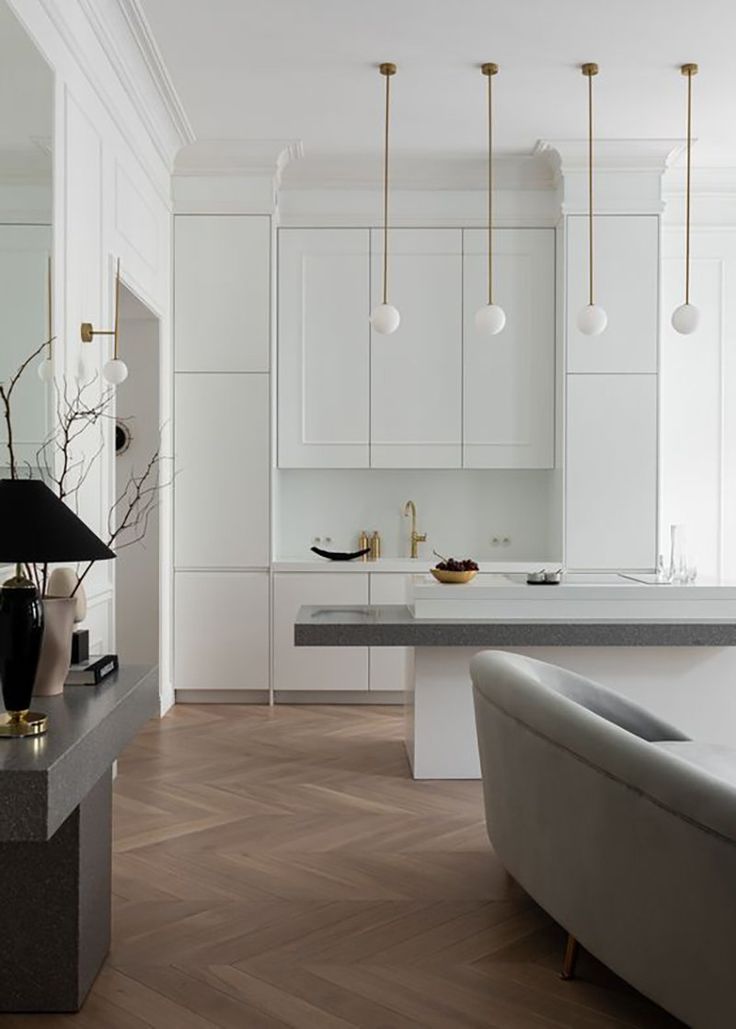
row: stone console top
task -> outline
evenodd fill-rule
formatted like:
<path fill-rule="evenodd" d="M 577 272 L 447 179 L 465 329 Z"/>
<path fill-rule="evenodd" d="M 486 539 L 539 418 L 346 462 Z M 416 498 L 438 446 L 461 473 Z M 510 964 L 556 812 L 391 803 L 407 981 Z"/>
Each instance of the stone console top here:
<path fill-rule="evenodd" d="M 121 669 L 98 686 L 68 686 L 60 696 L 33 698 L 32 708 L 46 713 L 49 718 L 49 731 L 41 737 L 0 738 L 0 841 L 45 841 L 51 837 L 113 762 L 142 725 L 159 711 L 158 674 L 156 667 L 128 666 Z"/>
<path fill-rule="evenodd" d="M 590 646 L 594 647 L 637 646 L 736 646 L 736 621 L 699 620 L 695 619 L 650 621 L 602 620 L 575 620 L 513 621 L 449 619 L 415 619 L 406 605 L 365 605 L 361 606 L 302 606 L 295 622 L 294 642 L 298 646 L 518 647 L 541 646 Z"/>

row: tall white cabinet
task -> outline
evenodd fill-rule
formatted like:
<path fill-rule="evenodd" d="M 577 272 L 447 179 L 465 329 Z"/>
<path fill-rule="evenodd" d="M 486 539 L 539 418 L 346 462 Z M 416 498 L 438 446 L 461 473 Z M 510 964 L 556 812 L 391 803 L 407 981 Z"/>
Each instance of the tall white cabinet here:
<path fill-rule="evenodd" d="M 562 272 L 567 284 L 566 357 L 565 559 L 568 569 L 654 569 L 657 555 L 659 264 L 659 216 L 622 214 L 599 216 L 596 220 L 596 262 L 597 298 L 608 313 L 608 327 L 600 337 L 583 336 L 576 327 L 577 312 L 586 302 L 587 220 L 581 214 L 567 217 L 565 227 L 565 264 Z"/>
<path fill-rule="evenodd" d="M 174 679 L 180 701 L 190 691 L 256 691 L 257 699 L 265 699 L 269 686 L 270 650 L 270 264 L 271 218 L 265 215 L 176 215 L 174 252 L 175 456 L 174 502 L 175 512 Z"/>

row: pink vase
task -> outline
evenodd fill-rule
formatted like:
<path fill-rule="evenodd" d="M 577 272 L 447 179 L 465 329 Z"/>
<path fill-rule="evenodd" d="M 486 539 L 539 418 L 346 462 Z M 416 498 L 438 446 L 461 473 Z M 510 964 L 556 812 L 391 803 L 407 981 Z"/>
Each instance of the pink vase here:
<path fill-rule="evenodd" d="M 33 692 L 37 696 L 48 696 L 62 693 L 71 662 L 71 642 L 76 606 L 76 598 L 47 598 L 43 600 L 44 626 L 40 657 Z"/>

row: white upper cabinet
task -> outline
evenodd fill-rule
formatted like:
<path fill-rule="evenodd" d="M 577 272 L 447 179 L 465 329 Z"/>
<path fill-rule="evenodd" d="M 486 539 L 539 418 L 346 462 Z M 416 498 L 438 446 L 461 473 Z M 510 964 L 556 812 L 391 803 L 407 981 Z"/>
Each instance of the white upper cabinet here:
<path fill-rule="evenodd" d="M 229 215 L 193 215 L 175 217 L 174 284 L 175 338 L 175 370 L 179 372 L 268 372 L 270 360 L 270 217 L 264 216 Z"/>
<path fill-rule="evenodd" d="M 371 331 L 371 466 L 389 468 L 460 468 L 462 459 L 462 231 L 458 229 L 392 229 L 389 239 L 389 302 L 398 308 L 402 320 L 396 332 L 385 336 Z M 372 230 L 371 306 L 381 301 L 383 245 L 382 232 Z"/>
<path fill-rule="evenodd" d="M 279 234 L 279 262 L 278 463 L 280 467 L 309 467 L 362 468 L 369 467 L 369 229 L 282 229 Z"/>
<path fill-rule="evenodd" d="M 596 217 L 594 224 L 595 264 L 595 299 L 608 313 L 608 326 L 601 336 L 586 336 L 577 330 L 576 319 L 579 311 L 588 301 L 588 221 L 584 215 L 569 216 L 566 221 L 567 241 L 567 371 L 573 373 L 657 372 L 658 329 L 659 218 L 655 215 L 606 215 Z"/>
<path fill-rule="evenodd" d="M 555 278 L 555 238 L 554 229 L 501 229 L 494 231 L 494 300 L 506 311 L 506 327 L 496 336 L 481 335 L 474 325 L 475 312 L 487 302 L 488 277 L 487 236 L 486 230 L 464 230 L 464 408 L 463 463 L 466 468 L 548 468 L 554 465 Z"/>

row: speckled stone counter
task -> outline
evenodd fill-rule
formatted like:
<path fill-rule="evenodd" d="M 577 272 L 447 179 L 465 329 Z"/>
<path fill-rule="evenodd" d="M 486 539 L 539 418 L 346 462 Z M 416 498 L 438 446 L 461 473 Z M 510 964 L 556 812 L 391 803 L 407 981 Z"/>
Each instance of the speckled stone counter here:
<path fill-rule="evenodd" d="M 296 646 L 468 647 L 726 647 L 736 646 L 736 621 L 663 621 L 659 622 L 595 621 L 505 621 L 439 619 L 435 621 L 415 619 L 408 607 L 402 605 L 368 606 L 302 607 L 297 615 L 294 638 Z"/>
<path fill-rule="evenodd" d="M 61 696 L 38 698 L 33 705 L 49 715 L 49 731 L 44 737 L 0 740 L 0 878 L 4 891 L 0 960 L 0 1012 L 76 1011 L 80 1007 L 110 948 L 112 764 L 141 726 L 159 710 L 157 669 L 127 666 L 98 686 L 67 687 Z"/>

